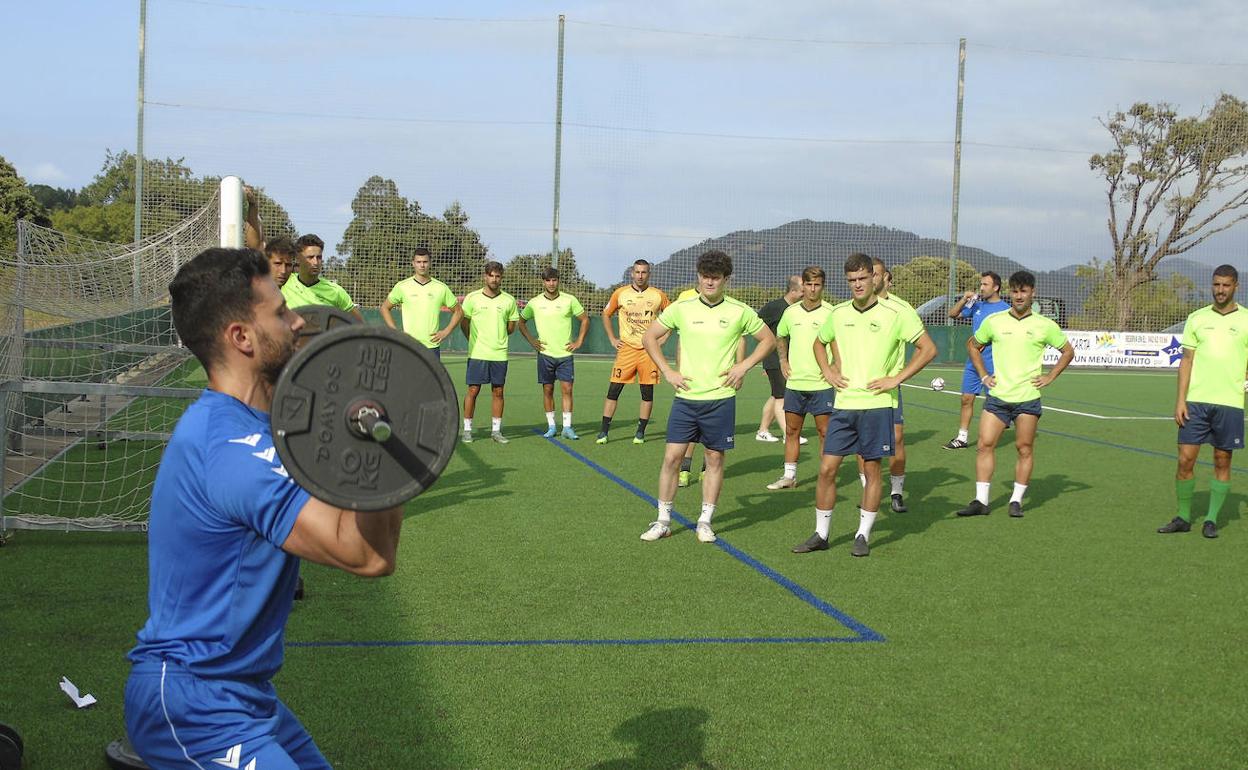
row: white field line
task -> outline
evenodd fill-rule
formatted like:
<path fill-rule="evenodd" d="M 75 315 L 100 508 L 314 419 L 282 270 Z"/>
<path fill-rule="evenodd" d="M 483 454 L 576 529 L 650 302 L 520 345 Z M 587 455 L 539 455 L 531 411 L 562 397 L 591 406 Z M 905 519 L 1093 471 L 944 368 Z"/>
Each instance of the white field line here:
<path fill-rule="evenodd" d="M 1162 417 L 1152 416 L 1108 416 L 1073 410 L 1064 409 L 1045 405 L 1043 410 L 1057 412 L 1101 420 L 1173 420 L 1173 417 L 1166 416 Z M 931 390 L 931 388 L 903 382 L 903 386 L 923 390 Z M 962 392 L 946 388 L 940 392 L 961 397 Z"/>

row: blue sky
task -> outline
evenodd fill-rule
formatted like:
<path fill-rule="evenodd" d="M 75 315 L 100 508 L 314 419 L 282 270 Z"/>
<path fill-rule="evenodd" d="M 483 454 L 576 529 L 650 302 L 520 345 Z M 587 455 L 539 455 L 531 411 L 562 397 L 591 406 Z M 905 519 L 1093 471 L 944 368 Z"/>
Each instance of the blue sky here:
<path fill-rule="evenodd" d="M 349 219 L 353 193 L 371 173 L 386 176 L 433 214 L 459 199 L 496 258 L 550 249 L 556 17 L 566 13 L 562 236 L 590 277 L 608 283 L 636 256 L 655 259 L 731 230 L 774 227 L 801 217 L 871 223 L 948 238 L 958 37 L 968 38 L 960 240 L 1043 269 L 1107 255 L 1103 186 L 1087 167 L 1087 156 L 1108 146 L 1097 117 L 1135 101 L 1168 101 L 1193 113 L 1225 91 L 1248 99 L 1248 55 L 1241 43 L 1248 16 L 1243 2 L 1071 2 L 851 3 L 806 2 L 452 3 L 148 0 L 147 155 L 181 157 L 199 174 L 236 174 L 264 187 L 289 210 L 298 227 L 336 243 Z M 135 148 L 138 2 L 51 2 L 8 6 L 5 12 L 9 57 L 24 63 L 22 76 L 10 80 L 0 151 L 29 181 L 76 188 L 92 179 L 106 151 Z M 1191 257 L 1248 268 L 1247 225 L 1210 241 Z"/>

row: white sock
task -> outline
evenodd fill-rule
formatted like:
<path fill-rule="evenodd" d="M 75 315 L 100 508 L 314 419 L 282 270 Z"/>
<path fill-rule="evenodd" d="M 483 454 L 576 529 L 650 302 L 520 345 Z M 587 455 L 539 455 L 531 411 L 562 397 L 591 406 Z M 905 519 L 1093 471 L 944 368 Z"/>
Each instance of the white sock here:
<path fill-rule="evenodd" d="M 545 413 L 545 414 L 548 425 L 548 427 L 553 428 L 555 427 L 555 414 L 552 410 Z"/>
<path fill-rule="evenodd" d="M 1013 494 L 1011 495 L 1010 502 L 1012 503 L 1016 502 L 1021 504 L 1023 498 L 1027 489 L 1028 485 L 1015 482 Z"/>
<path fill-rule="evenodd" d="M 860 508 L 860 524 L 856 536 L 860 535 L 869 540 L 871 532 L 877 513 L 864 510 Z"/>
<path fill-rule="evenodd" d="M 497 418 L 492 418 L 492 432 L 496 433 L 501 432 L 502 418 L 501 417 Z"/>
<path fill-rule="evenodd" d="M 673 501 L 657 501 L 657 520 L 664 525 L 670 525 L 672 509 L 673 509 Z"/>
<path fill-rule="evenodd" d="M 865 489 L 867 485 L 867 481 L 866 477 L 864 473 L 860 473 L 858 474 L 861 485 Z"/>
<path fill-rule="evenodd" d="M 714 503 L 704 502 L 703 501 L 701 513 L 697 523 L 704 523 L 709 524 L 714 514 L 716 506 Z"/>
<path fill-rule="evenodd" d="M 473 421 L 472 418 L 466 418 L 463 420 L 464 424 L 464 432 L 472 432 L 472 425 Z"/>
<path fill-rule="evenodd" d="M 816 509 L 816 533 L 825 540 L 829 539 L 830 525 L 832 515 L 832 510 L 828 510 Z"/>
<path fill-rule="evenodd" d="M 904 474 L 899 476 L 890 475 L 891 489 L 891 495 L 899 495 L 903 494 L 905 476 Z"/>
<path fill-rule="evenodd" d="M 976 482 L 976 499 L 985 506 L 988 505 L 990 492 L 990 482 Z"/>
<path fill-rule="evenodd" d="M 572 414 L 569 410 L 562 413 L 562 424 L 564 428 L 570 428 L 572 425 Z M 553 420 L 551 424 L 553 425 Z"/>
<path fill-rule="evenodd" d="M 964 442 L 967 442 L 969 438 L 969 434 L 968 429 L 959 429 L 957 436 L 957 440 Z"/>
<path fill-rule="evenodd" d="M 796 477 L 797 463 L 784 463 L 784 470 L 783 477 L 786 479 L 795 479 Z"/>

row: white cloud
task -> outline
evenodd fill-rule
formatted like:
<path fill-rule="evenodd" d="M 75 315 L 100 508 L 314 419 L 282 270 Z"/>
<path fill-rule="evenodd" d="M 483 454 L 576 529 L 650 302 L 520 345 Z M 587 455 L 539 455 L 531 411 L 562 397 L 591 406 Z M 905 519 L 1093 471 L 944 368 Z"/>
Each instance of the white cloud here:
<path fill-rule="evenodd" d="M 42 162 L 37 164 L 34 168 L 27 176 L 28 183 L 57 184 L 66 181 L 69 176 L 53 163 L 49 162 Z"/>

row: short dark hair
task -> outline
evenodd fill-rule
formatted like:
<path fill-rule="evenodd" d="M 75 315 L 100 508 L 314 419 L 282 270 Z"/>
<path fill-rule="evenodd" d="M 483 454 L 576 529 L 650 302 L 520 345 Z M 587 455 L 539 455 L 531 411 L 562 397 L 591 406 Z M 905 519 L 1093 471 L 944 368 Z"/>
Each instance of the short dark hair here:
<path fill-rule="evenodd" d="M 871 257 L 872 268 L 877 265 L 884 269 L 884 272 L 887 273 L 888 269 L 887 265 L 881 258 L 875 257 Z"/>
<path fill-rule="evenodd" d="M 981 277 L 987 277 L 992 279 L 997 290 L 999 291 L 1002 285 L 1002 280 L 1000 275 L 992 270 L 981 272 Z"/>
<path fill-rule="evenodd" d="M 1215 268 L 1213 272 L 1213 277 L 1230 277 L 1234 282 L 1238 283 L 1238 272 L 1236 268 L 1228 264 L 1222 264 Z"/>
<path fill-rule="evenodd" d="M 869 273 L 873 271 L 873 259 L 864 253 L 856 252 L 850 254 L 847 258 L 844 264 L 844 272 L 847 274 L 861 270 L 865 271 Z"/>
<path fill-rule="evenodd" d="M 720 250 L 709 250 L 699 257 L 696 264 L 696 271 L 698 275 L 728 277 L 732 275 L 733 267 L 731 256 Z"/>
<path fill-rule="evenodd" d="M 648 267 L 652 264 L 647 260 L 643 258 L 639 258 L 634 261 L 633 265 L 643 265 Z"/>
<path fill-rule="evenodd" d="M 301 253 L 303 249 L 310 247 L 315 247 L 324 249 L 325 243 L 320 237 L 314 234 L 306 234 L 299 237 L 295 243 L 296 246 Z"/>
<path fill-rule="evenodd" d="M 429 249 L 423 246 L 421 246 L 414 249 L 413 254 L 415 256 L 424 256 L 428 257 L 432 255 Z"/>
<path fill-rule="evenodd" d="M 205 369 L 209 370 L 221 359 L 220 336 L 227 324 L 242 321 L 251 321 L 254 317 L 255 296 L 253 286 L 254 279 L 271 274 L 269 262 L 263 255 L 251 249 L 208 248 L 180 267 L 169 287 L 173 325 L 181 341 L 196 357 Z"/>
<path fill-rule="evenodd" d="M 1011 275 L 1008 282 L 1011 289 L 1018 288 L 1034 288 L 1036 284 L 1036 278 L 1031 272 L 1024 270 L 1019 270 Z"/>
<path fill-rule="evenodd" d="M 278 236 L 266 242 L 265 249 L 265 254 L 270 257 L 276 254 L 284 255 L 292 258 L 298 255 L 294 244 L 288 236 Z"/>
<path fill-rule="evenodd" d="M 489 261 L 485 263 L 483 270 L 483 274 L 497 273 L 501 275 L 504 273 L 504 268 L 502 264 L 496 261 Z"/>
<path fill-rule="evenodd" d="M 801 275 L 803 282 L 809 282 L 817 278 L 826 282 L 826 276 L 825 272 L 821 267 L 815 266 L 809 266 L 803 270 Z"/>
<path fill-rule="evenodd" d="M 557 279 L 560 277 L 557 269 L 553 267 L 546 267 L 540 272 L 540 277 L 543 281 L 553 279 Z"/>

